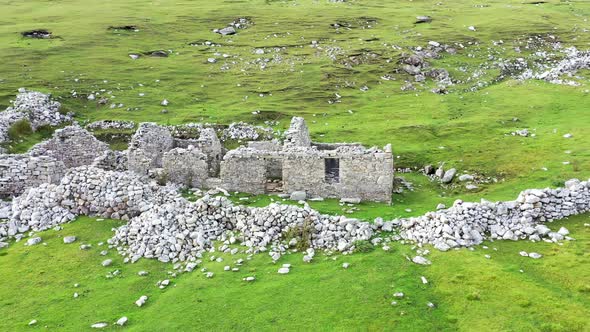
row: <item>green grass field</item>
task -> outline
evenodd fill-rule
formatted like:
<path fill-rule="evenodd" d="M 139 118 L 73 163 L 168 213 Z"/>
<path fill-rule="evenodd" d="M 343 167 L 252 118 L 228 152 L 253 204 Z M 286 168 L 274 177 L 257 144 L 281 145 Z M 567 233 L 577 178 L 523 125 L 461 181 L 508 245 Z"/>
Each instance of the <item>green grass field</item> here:
<path fill-rule="evenodd" d="M 209 262 L 206 256 L 202 266 L 216 274 L 209 280 L 198 270 L 172 279 L 167 273 L 173 265 L 143 259 L 132 265 L 125 265 L 122 258 L 111 249 L 107 257 L 98 255 L 105 248 L 97 245 L 111 237 L 111 228 L 120 225 L 119 221 L 101 221 L 85 218 L 66 225 L 61 232 L 49 231 L 40 234 L 48 245 L 29 247 L 19 242 L 0 252 L 0 277 L 4 285 L 0 289 L 0 329 L 4 331 L 23 330 L 53 330 L 80 331 L 99 321 L 113 322 L 124 315 L 130 319 L 127 329 L 136 331 L 305 330 L 496 331 L 587 331 L 590 323 L 588 312 L 590 304 L 590 228 L 582 225 L 590 221 L 589 216 L 578 216 L 551 226 L 567 226 L 577 240 L 562 245 L 505 241 L 486 242 L 487 249 L 434 252 L 430 255 L 433 265 L 425 267 L 407 261 L 404 255 L 413 255 L 409 247 L 394 242 L 389 253 L 377 248 L 373 252 L 331 257 L 320 255 L 310 264 L 303 264 L 301 254 L 286 255 L 275 265 L 268 255 L 257 255 L 242 266 L 240 272 L 224 272 L 223 267 L 246 255 L 224 255 L 225 262 Z M 518 251 L 525 250 L 540 252 L 544 257 L 538 260 L 519 256 Z M 294 265 L 289 275 L 277 275 L 277 270 L 283 262 Z M 70 245 L 63 244 L 62 236 L 77 235 L 80 241 Z M 171 285 L 162 291 L 156 286 L 157 280 L 171 279 Z M 134 303 L 142 294 L 149 297 L 146 305 L 138 309 Z M 78 248 L 81 243 L 93 244 L 93 249 L 84 252 Z M 106 274 L 119 268 L 121 275 L 108 280 Z M 104 268 L 100 263 L 107 258 L 113 258 L 114 265 Z M 258 279 L 252 283 L 245 283 L 241 278 L 253 275 Z M 404 292 L 404 299 L 393 298 L 394 292 Z M 149 271 L 147 278 L 136 275 L 139 270 Z M 39 320 L 35 327 L 26 326 L 31 319 Z M 341 267 L 344 261 L 352 265 L 346 270 Z M 428 284 L 422 285 L 421 276 L 427 277 Z M 433 302 L 437 307 L 433 310 L 426 305 Z M 75 291 L 81 296 L 72 298 Z"/>
<path fill-rule="evenodd" d="M 537 37 L 586 50 L 590 48 L 590 2 L 583 0 L 547 0 L 538 5 L 526 0 L 416 0 L 282 1 L 58 0 L 0 1 L 0 109 L 7 107 L 20 86 L 53 94 L 80 122 L 113 119 L 179 124 L 189 122 L 231 123 L 239 120 L 263 125 L 266 120 L 280 121 L 276 128 L 285 129 L 292 115 L 304 116 L 314 140 L 327 142 L 356 141 L 369 145 L 393 144 L 397 166 L 416 168 L 441 162 L 465 172 L 498 179 L 470 193 L 461 186 L 444 187 L 416 173 L 400 175 L 414 184 L 415 191 L 396 195 L 392 205 L 363 202 L 352 216 L 365 219 L 417 215 L 433 209 L 440 202 L 450 204 L 457 198 L 473 201 L 514 199 L 523 188 L 558 186 L 570 178 L 590 179 L 590 70 L 579 71 L 578 86 L 557 85 L 535 80 L 497 79 L 500 72 L 487 58 L 508 59 L 540 57 L 525 45 Z M 307 330 L 590 331 L 590 235 L 588 214 L 557 223 L 568 227 L 577 240 L 561 246 L 543 243 L 511 242 L 486 243 L 490 248 L 430 254 L 434 265 L 426 268 L 408 263 L 403 255 L 412 253 L 410 247 L 395 243 L 390 253 L 379 250 L 335 259 L 320 256 L 311 265 L 304 265 L 300 256 L 281 258 L 295 266 L 290 274 L 281 277 L 267 255 L 256 256 L 237 273 L 222 272 L 224 263 L 204 265 L 217 275 L 207 280 L 199 271 L 173 278 L 173 285 L 162 291 L 155 286 L 172 266 L 145 260 L 126 266 L 113 250 L 108 255 L 117 263 L 111 268 L 101 268 L 98 243 L 109 238 L 118 221 L 98 222 L 84 217 L 60 231 L 41 234 L 49 246 L 24 247 L 20 242 L 0 251 L 0 330 L 84 330 L 97 321 L 112 322 L 126 314 L 130 319 L 127 329 L 140 331 L 201 330 Z M 429 80 L 415 91 L 401 91 L 404 82 L 414 78 L 399 72 L 401 55 L 430 41 L 466 47 L 431 61 L 432 68 L 446 68 L 458 82 L 444 95 L 429 92 L 436 84 Z M 254 24 L 230 37 L 211 32 L 240 17 L 249 17 Z M 11 142 L 11 151 L 22 152 L 51 133 L 45 130 Z M 60 236 L 72 234 L 95 246 L 90 252 L 62 244 Z M 310 204 L 324 213 L 344 213 L 336 200 Z M 53 33 L 52 39 L 22 38 L 21 31 L 45 28 Z M 170 56 L 159 58 L 143 55 L 135 61 L 128 55 L 166 49 Z M 538 261 L 519 257 L 519 250 L 538 251 L 545 256 Z M 396 290 L 408 295 L 396 307 L 389 304 Z M 146 307 L 136 308 L 133 303 L 142 294 L 150 296 Z M 511 132 L 527 127 L 536 137 L 512 136 Z M 260 196 L 251 198 L 251 205 L 267 205 L 271 198 Z M 414 24 L 417 15 L 430 15 L 434 20 L 428 24 Z M 109 26 L 137 25 L 137 31 L 109 30 Z M 121 268 L 122 276 L 106 280 L 106 272 Z M 255 273 L 258 281 L 246 285 L 240 277 Z M 152 272 L 148 277 L 137 277 L 140 268 Z M 168 99 L 167 113 L 162 113 L 161 100 Z M 103 95 L 110 100 L 105 106 L 96 102 Z M 344 260 L 353 264 L 347 271 L 340 267 Z M 26 325 L 32 318 L 40 321 L 34 328 Z M 98 93 L 97 100 L 89 101 L 85 96 Z M 427 285 L 420 284 L 422 274 L 431 282 Z M 332 23 L 350 26 L 334 30 Z M 425 305 L 430 301 L 438 306 L 434 310 Z M 111 103 L 125 105 L 110 109 Z M 487 250 L 493 258 L 483 258 Z"/>

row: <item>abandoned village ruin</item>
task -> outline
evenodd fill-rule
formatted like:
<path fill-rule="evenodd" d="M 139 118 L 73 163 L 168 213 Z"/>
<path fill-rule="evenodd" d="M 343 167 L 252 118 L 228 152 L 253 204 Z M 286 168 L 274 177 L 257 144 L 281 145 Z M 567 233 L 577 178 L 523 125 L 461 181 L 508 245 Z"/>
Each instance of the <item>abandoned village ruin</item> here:
<path fill-rule="evenodd" d="M 282 145 L 279 140 L 248 142 L 247 146 L 228 151 L 223 146 L 213 128 L 202 128 L 199 138 L 184 138 L 174 137 L 168 128 L 154 123 L 142 123 L 131 140 L 128 151 L 123 152 L 110 150 L 107 144 L 98 140 L 89 132 L 77 125 L 72 125 L 56 131 L 52 139 L 35 145 L 28 153 L 21 155 L 4 154 L 0 156 L 0 195 L 9 196 L 22 193 L 25 188 L 35 186 L 45 182 L 56 183 L 68 168 L 86 165 L 91 165 L 108 170 L 130 171 L 192 188 L 222 188 L 226 190 L 256 194 L 273 193 L 298 194 L 301 200 L 307 197 L 343 198 L 387 202 L 391 201 L 393 182 L 393 159 L 390 145 L 381 150 L 376 148 L 366 149 L 362 145 L 341 143 L 333 144 L 311 142 L 308 129 L 303 118 L 294 117 Z M 39 105 L 51 102 L 48 114 L 55 112 L 55 118 L 63 123 L 66 119 L 61 119 L 54 102 L 45 95 L 34 93 L 26 93 Z M 16 112 L 18 120 L 22 120 L 26 113 Z M 19 106 L 23 103 L 24 96 L 16 99 Z"/>
<path fill-rule="evenodd" d="M 0 248 L 8 245 L 8 239 L 20 240 L 28 236 L 27 245 L 36 245 L 42 240 L 35 232 L 57 227 L 83 214 L 129 221 L 118 229 L 109 243 L 132 262 L 143 257 L 175 262 L 186 262 L 186 270 L 194 269 L 205 251 L 212 249 L 215 241 L 231 241 L 241 243 L 248 254 L 267 251 L 275 261 L 301 240 L 308 249 L 303 260 L 308 262 L 314 257 L 314 249 L 352 253 L 358 241 L 367 241 L 388 248 L 387 243 L 400 240 L 421 244 L 430 244 L 440 250 L 478 245 L 486 239 L 527 240 L 557 242 L 570 239 L 566 228 L 553 231 L 544 223 L 590 211 L 590 181 L 569 180 L 564 188 L 525 190 L 515 201 L 469 203 L 458 200 L 449 208 L 442 207 L 421 216 L 384 221 L 381 217 L 369 222 L 343 216 L 325 215 L 313 210 L 304 200 L 316 197 L 337 197 L 352 201 L 369 200 L 390 202 L 393 184 L 393 160 L 391 147 L 366 149 L 359 144 L 329 144 L 312 142 L 304 119 L 295 117 L 282 144 L 277 140 L 257 141 L 226 152 L 214 129 L 202 127 L 198 138 L 175 137 L 169 128 L 152 123 L 142 123 L 133 136 L 127 151 L 114 151 L 88 131 L 76 124 L 56 130 L 52 138 L 36 145 L 25 154 L 0 154 L 0 195 L 14 198 L 0 204 L 0 232 Z M 12 124 L 23 119 L 32 123 L 66 124 L 72 119 L 57 112 L 59 105 L 43 93 L 20 91 L 15 107 L 1 113 L 0 132 L 6 133 Z M 232 196 L 228 191 L 248 192 L 253 194 L 280 193 L 298 201 L 299 205 L 275 203 L 259 208 L 236 205 L 225 196 Z M 177 190 L 183 186 L 215 189 L 193 202 L 182 197 Z M 305 237 L 286 240 L 284 236 L 291 231 L 305 229 Z M 418 264 L 425 263 L 424 258 L 415 258 Z"/>
<path fill-rule="evenodd" d="M 223 188 L 227 190 L 256 194 L 305 192 L 307 196 L 316 197 L 357 198 L 361 200 L 369 200 L 387 202 L 391 200 L 393 181 L 393 157 L 389 146 L 383 151 L 375 148 L 365 149 L 361 144 L 335 144 L 315 143 L 311 141 L 307 127 L 303 118 L 294 117 L 286 134 L 285 143 L 281 145 L 278 140 L 249 142 L 247 147 L 242 147 L 225 152 L 213 128 L 202 129 L 199 139 L 185 139 L 173 137 L 168 129 L 152 123 L 140 124 L 139 129 L 132 139 L 128 154 L 129 170 L 145 175 L 155 171 L 173 182 L 197 188 Z"/>

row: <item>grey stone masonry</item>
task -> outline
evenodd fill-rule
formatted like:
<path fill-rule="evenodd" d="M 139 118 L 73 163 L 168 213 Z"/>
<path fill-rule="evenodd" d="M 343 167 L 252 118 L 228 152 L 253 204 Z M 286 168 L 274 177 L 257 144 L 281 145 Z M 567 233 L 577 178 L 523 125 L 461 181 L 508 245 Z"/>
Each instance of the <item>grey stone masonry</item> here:
<path fill-rule="evenodd" d="M 0 113 L 0 142 L 5 142 L 9 140 L 8 131 L 12 125 L 21 120 L 27 120 L 34 131 L 39 127 L 45 125 L 56 126 L 72 120 L 72 114 L 63 115 L 59 111 L 60 107 L 60 103 L 51 99 L 50 95 L 32 91 L 28 91 L 24 88 L 20 88 L 13 105 Z"/>
<path fill-rule="evenodd" d="M 86 165 L 91 165 L 96 157 L 110 150 L 107 144 L 96 139 L 91 133 L 77 125 L 73 125 L 64 128 L 56 130 L 52 138 L 36 145 L 30 150 L 29 154 L 38 156 L 42 155 L 47 156 L 51 156 L 60 161 L 68 168 Z"/>
<path fill-rule="evenodd" d="M 203 187 L 208 176 L 207 156 L 198 149 L 190 145 L 188 148 L 175 148 L 165 153 L 163 157 L 163 170 L 168 180 L 174 183 L 181 184 L 191 187 Z"/>
<path fill-rule="evenodd" d="M 316 150 L 312 149 L 285 151 L 283 163 L 283 191 L 290 193 L 297 191 L 304 191 L 313 196 L 344 198 L 357 198 L 364 200 L 389 202 L 391 200 L 393 185 L 393 158 L 390 150 L 386 149 L 385 151 L 374 149 L 365 150 L 364 148 L 340 146 L 334 150 Z M 333 167 L 331 174 L 329 167 Z"/>
<path fill-rule="evenodd" d="M 71 121 L 71 114 L 64 115 L 59 112 L 61 105 L 58 101 L 52 100 L 50 95 L 34 91 L 28 91 L 22 87 L 17 95 L 12 107 L 7 108 L 6 111 L 14 111 L 26 114 L 27 118 L 30 122 L 33 130 L 45 125 L 56 126 L 64 122 Z"/>
<path fill-rule="evenodd" d="M 141 174 L 146 174 L 151 168 L 162 168 L 162 158 L 164 153 L 174 148 L 174 140 L 170 132 L 167 128 L 158 125 L 154 123 L 141 123 L 137 131 L 132 138 L 128 150 L 128 169 Z"/>
<path fill-rule="evenodd" d="M 100 155 L 93 161 L 92 166 L 94 166 L 105 170 L 122 171 L 126 171 L 128 166 L 128 155 L 127 151 L 117 151 L 109 150 L 104 152 Z"/>
<path fill-rule="evenodd" d="M 65 171 L 65 167 L 61 161 L 49 156 L 44 156 L 34 157 L 26 154 L 22 155 L 6 155 L 0 155 L 0 196 L 6 197 L 11 196 L 17 196 L 23 193 L 26 188 L 38 186 L 43 183 L 54 183 L 59 182 Z"/>
<path fill-rule="evenodd" d="M 240 148 L 227 153 L 221 165 L 221 181 L 226 189 L 257 193 L 264 193 L 267 181 L 282 180 L 282 189 L 284 193 L 306 192 L 308 196 L 317 196 L 329 198 L 349 198 L 375 201 L 390 202 L 393 188 L 393 158 L 390 145 L 383 150 L 375 148 L 367 149 L 358 143 L 344 144 L 312 143 L 303 118 L 294 118 L 282 148 L 274 142 L 251 142 L 248 148 Z"/>
<path fill-rule="evenodd" d="M 242 147 L 226 152 L 212 127 L 190 126 L 199 130 L 200 138 L 174 138 L 169 128 L 152 123 L 142 123 L 132 139 L 128 152 L 128 169 L 141 175 L 165 175 L 169 181 L 201 188 L 215 184 L 227 190 L 247 192 L 257 194 L 276 192 L 291 193 L 295 191 L 303 191 L 312 196 L 355 199 L 390 202 L 393 188 L 393 158 L 390 146 L 383 150 L 372 148 L 368 149 L 357 143 L 341 143 L 333 144 L 312 142 L 304 118 L 294 117 L 283 144 L 278 141 L 247 142 L 248 147 Z M 203 164 L 201 153 L 206 157 Z M 170 151 L 176 148 L 181 150 Z"/>
<path fill-rule="evenodd" d="M 267 176 L 266 162 L 264 157 L 267 153 L 245 148 L 238 149 L 229 151 L 224 157 L 221 167 L 221 172 L 220 176 L 223 184 L 222 186 L 227 190 L 245 192 L 256 194 L 261 194 L 265 193 L 265 189 Z"/>
<path fill-rule="evenodd" d="M 311 235 L 307 254 L 312 257 L 315 249 L 349 253 L 354 251 L 356 241 L 373 239 L 376 245 L 383 237 L 377 232 L 400 232 L 391 236 L 391 240 L 403 240 L 413 243 L 431 244 L 441 250 L 480 244 L 486 239 L 546 241 L 560 243 L 571 238 L 567 229 L 551 230 L 547 222 L 590 211 L 590 181 L 569 180 L 564 188 L 548 189 L 534 189 L 523 191 L 515 201 L 473 203 L 458 201 L 450 208 L 427 213 L 419 217 L 396 219 L 388 221 L 378 218 L 372 223 L 340 216 L 322 215 L 305 204 L 301 206 L 274 203 L 265 207 L 250 207 L 235 205 L 226 197 L 206 195 L 192 203 L 179 196 L 174 186 L 158 186 L 154 181 L 147 183 L 146 178 L 130 172 L 114 172 L 83 166 L 68 170 L 58 184 L 44 184 L 29 189 L 11 202 L 11 210 L 7 222 L 0 222 L 0 243 L 9 238 L 22 238 L 26 233 L 45 230 L 73 220 L 79 215 L 92 215 L 130 221 L 117 229 L 114 237 L 108 241 L 116 250 L 134 262 L 142 257 L 153 258 L 166 262 L 193 262 L 218 242 L 227 241 L 230 236 L 247 248 L 247 254 L 263 251 L 263 247 L 271 246 L 269 253 L 273 258 L 287 253 L 288 244 L 284 236 L 293 230 L 309 229 Z"/>
<path fill-rule="evenodd" d="M 25 113 L 14 111 L 4 111 L 0 113 L 0 142 L 5 142 L 9 140 L 8 132 L 11 126 L 20 120 L 27 119 L 27 117 Z"/>
<path fill-rule="evenodd" d="M 175 139 L 175 147 L 186 148 L 192 146 L 205 154 L 207 159 L 208 175 L 212 177 L 218 176 L 220 167 L 220 163 L 223 157 L 224 151 L 223 147 L 214 129 L 212 128 L 204 128 L 200 131 L 200 135 L 198 139 Z"/>
<path fill-rule="evenodd" d="M 311 140 L 309 135 L 309 131 L 304 119 L 300 117 L 293 117 L 291 122 L 290 127 L 285 133 L 285 141 L 284 143 L 285 147 L 311 147 Z"/>

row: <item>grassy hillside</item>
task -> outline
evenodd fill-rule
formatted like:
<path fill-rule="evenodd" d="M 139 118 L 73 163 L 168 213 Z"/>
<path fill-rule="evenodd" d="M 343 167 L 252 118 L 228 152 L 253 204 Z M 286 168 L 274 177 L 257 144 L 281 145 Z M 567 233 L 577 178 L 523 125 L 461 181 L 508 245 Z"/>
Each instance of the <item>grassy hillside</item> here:
<path fill-rule="evenodd" d="M 54 1 L 46 4 L 38 1 L 4 2 L 0 33 L 0 104 L 7 105 L 20 86 L 54 93 L 68 110 L 77 112 L 79 120 L 122 119 L 176 124 L 193 121 L 229 123 L 240 120 L 257 123 L 277 119 L 283 129 L 293 114 L 307 118 L 315 141 L 359 141 L 368 145 L 393 143 L 399 167 L 418 167 L 437 162 L 507 181 L 513 197 L 521 187 L 546 186 L 571 177 L 589 178 L 590 158 L 587 148 L 590 98 L 587 72 L 581 72 L 580 87 L 560 86 L 541 81 L 516 81 L 510 78 L 499 79 L 500 71 L 488 57 L 498 60 L 535 57 L 539 40 L 559 41 L 565 47 L 589 48 L 590 34 L 587 29 L 590 4 L 584 1 L 547 1 L 541 5 L 522 1 L 384 1 L 348 1 L 340 4 L 327 1 L 151 1 Z M 410 47 L 425 47 L 430 40 L 454 46 L 458 51 L 430 61 L 432 68 L 446 68 L 457 83 L 444 95 L 429 92 L 437 84 L 428 80 L 415 91 L 402 91 L 400 87 L 414 78 L 399 71 L 402 54 L 410 54 Z M 223 27 L 238 17 L 247 17 L 252 24 L 231 36 L 222 36 L 211 31 Z M 51 30 L 53 39 L 22 38 L 20 32 L 40 28 Z M 503 190 L 503 184 L 485 186 L 482 195 L 492 195 Z M 536 137 L 513 137 L 510 133 L 527 127 Z M 168 51 L 169 57 L 150 57 L 142 53 L 158 50 Z M 415 24 L 416 15 L 431 15 L 432 23 Z M 127 25 L 137 26 L 136 32 L 108 28 Z M 90 93 L 100 93 L 93 102 L 85 99 Z M 103 95 L 109 99 L 106 105 L 96 103 Z M 171 102 L 166 108 L 159 104 L 165 97 Z M 128 54 L 142 54 L 140 59 L 132 60 Z M 562 137 L 566 132 L 574 135 L 569 140 Z M 110 109 L 110 104 L 125 105 Z"/>
<path fill-rule="evenodd" d="M 551 45 L 590 49 L 590 1 L 547 0 L 540 4 L 525 0 L 394 0 L 332 2 L 327 0 L 185 1 L 0 0 L 0 109 L 7 107 L 20 86 L 51 93 L 81 121 L 115 119 L 178 124 L 188 122 L 252 122 L 278 121 L 277 129 L 285 129 L 292 115 L 305 116 L 314 140 L 327 142 L 356 141 L 369 145 L 393 144 L 397 167 L 413 167 L 441 163 L 494 180 L 469 193 L 462 185 L 445 187 L 416 173 L 401 175 L 414 184 L 415 191 L 395 195 L 393 206 L 364 202 L 352 216 L 369 219 L 379 216 L 389 218 L 421 214 L 441 202 L 514 199 L 521 189 L 561 185 L 564 179 L 590 177 L 590 71 L 578 71 L 577 86 L 557 85 L 538 80 L 517 80 L 513 74 L 504 76 L 498 62 L 524 61 L 543 63 L 545 57 L 561 55 Z M 126 266 L 113 249 L 108 252 L 115 265 L 104 269 L 98 243 L 109 238 L 119 222 L 82 218 L 59 232 L 50 231 L 40 234 L 48 246 L 25 247 L 22 242 L 0 250 L 0 330 L 85 330 L 98 321 L 113 322 L 124 314 L 131 319 L 127 329 L 136 331 L 205 330 L 378 330 L 427 331 L 590 331 L 590 231 L 588 214 L 554 224 L 568 227 L 577 241 L 556 244 L 500 241 L 470 250 L 431 253 L 432 267 L 416 266 L 404 258 L 412 253 L 410 246 L 394 244 L 390 252 L 376 251 L 339 258 L 320 256 L 307 266 L 298 255 L 283 257 L 279 263 L 293 263 L 292 273 L 281 276 L 267 255 L 256 256 L 236 273 L 222 271 L 224 265 L 240 257 L 226 257 L 226 262 L 204 264 L 216 277 L 207 280 L 199 271 L 172 279 L 167 273 L 173 266 L 146 260 Z M 431 79 L 419 84 L 403 70 L 402 59 L 419 47 L 426 47 L 431 40 L 457 49 L 429 61 L 431 68 L 446 68 L 455 82 L 444 95 L 431 92 L 438 84 Z M 239 18 L 247 18 L 251 25 L 228 37 L 212 32 Z M 50 134 L 50 130 L 18 139 L 12 150 L 20 152 Z M 344 213 L 336 200 L 310 204 L 325 213 Z M 46 28 L 54 36 L 49 39 L 23 38 L 21 32 Z M 267 205 L 272 198 L 260 195 L 240 204 Z M 519 250 L 536 251 L 545 256 L 537 261 L 519 255 Z M 76 234 L 80 240 L 74 245 L 63 245 L 61 237 Z M 146 306 L 139 309 L 132 303 L 142 295 L 150 296 Z M 173 285 L 161 291 L 155 283 L 168 277 Z M 510 134 L 526 127 L 535 137 L 521 137 Z M 432 16 L 432 23 L 414 24 L 418 15 Z M 245 275 L 256 275 L 257 281 L 249 285 L 240 280 Z M 407 295 L 395 306 L 390 305 L 399 290 Z M 80 243 L 93 243 L 91 251 L 79 251 Z M 149 52 L 164 50 L 168 57 L 152 57 Z M 107 280 L 106 273 L 121 269 L 121 275 Z M 415 82 L 416 90 L 401 90 L 409 82 Z M 112 28 L 128 25 L 137 26 L 133 31 Z M 148 277 L 136 276 L 141 269 L 151 271 Z M 341 268 L 342 262 L 352 263 L 348 271 Z M 39 320 L 35 327 L 26 326 L 31 319 Z M 165 107 L 159 104 L 164 98 L 171 102 Z M 420 275 L 430 280 L 422 285 Z M 134 61 L 129 54 L 141 55 Z"/>

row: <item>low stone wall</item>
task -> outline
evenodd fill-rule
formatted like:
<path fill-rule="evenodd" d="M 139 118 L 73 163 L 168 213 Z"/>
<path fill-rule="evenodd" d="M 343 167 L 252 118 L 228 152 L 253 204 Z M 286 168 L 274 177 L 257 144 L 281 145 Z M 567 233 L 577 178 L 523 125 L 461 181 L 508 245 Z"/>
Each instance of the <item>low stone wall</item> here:
<path fill-rule="evenodd" d="M 479 203 L 471 203 L 456 201 L 451 208 L 428 213 L 419 217 L 395 220 L 391 223 L 401 226 L 400 234 L 402 238 L 421 243 L 431 243 L 438 249 L 443 251 L 456 247 L 477 245 L 486 238 L 511 240 L 526 239 L 538 241 L 545 235 L 553 240 L 560 240 L 564 238 L 563 234 L 552 232 L 541 223 L 547 222 L 590 211 L 590 181 L 581 181 L 574 179 L 566 182 L 565 188 L 551 189 L 534 189 L 522 191 L 516 201 L 498 202 L 491 202 L 483 200 Z"/>
<path fill-rule="evenodd" d="M 44 183 L 57 183 L 66 171 L 63 162 L 59 161 L 52 157 L 46 156 L 41 156 L 37 157 L 26 155 L 0 155 L 0 196 L 6 197 L 17 196 L 23 193 L 26 188 L 38 186 Z"/>
<path fill-rule="evenodd" d="M 109 150 L 104 152 L 96 158 L 94 160 L 91 165 L 92 166 L 106 170 L 119 171 L 127 171 L 128 167 L 128 154 L 127 150 L 123 151 L 117 151 Z"/>
<path fill-rule="evenodd" d="M 86 125 L 86 128 L 90 130 L 106 130 L 110 129 L 117 130 L 129 130 L 135 128 L 135 122 L 130 121 L 108 120 L 99 120 L 101 121 L 96 121 Z"/>
<path fill-rule="evenodd" d="M 193 203 L 181 198 L 171 188 L 158 186 L 154 183 L 144 183 L 139 176 L 129 172 L 112 172 L 90 167 L 80 167 L 68 171 L 59 184 L 46 184 L 30 189 L 12 202 L 11 217 L 7 224 L 0 224 L 0 243 L 6 237 L 21 237 L 24 232 L 41 231 L 72 220 L 80 214 L 130 220 L 129 224 L 119 228 L 110 243 L 118 245 L 117 250 L 135 260 L 141 257 L 156 258 L 162 261 L 182 261 L 199 256 L 203 251 L 211 247 L 211 242 L 230 232 L 239 232 L 242 244 L 253 250 L 280 241 L 284 233 L 295 227 L 308 227 L 313 233 L 309 245 L 316 248 L 346 251 L 352 250 L 354 241 L 369 239 L 373 233 L 372 225 L 345 217 L 322 215 L 306 206 L 302 207 L 275 204 L 262 208 L 235 206 L 225 197 L 205 197 Z"/>
<path fill-rule="evenodd" d="M 79 214 L 92 215 L 129 220 L 128 224 L 120 227 L 110 242 L 122 254 L 134 261 L 141 257 L 156 258 L 162 261 L 177 261 L 194 260 L 210 247 L 213 241 L 233 236 L 252 253 L 271 244 L 276 251 L 270 254 L 276 260 L 288 247 L 283 235 L 294 229 L 307 229 L 310 235 L 308 244 L 311 248 L 349 252 L 354 249 L 355 241 L 371 239 L 380 232 L 400 231 L 398 238 L 420 243 L 429 243 L 442 250 L 481 243 L 485 238 L 560 241 L 567 237 L 567 230 L 551 231 L 544 222 L 590 211 L 590 181 L 568 180 L 565 188 L 536 190 L 528 190 L 521 193 L 516 201 L 469 203 L 458 201 L 451 208 L 428 213 L 420 217 L 384 221 L 379 218 L 370 223 L 344 217 L 323 215 L 306 206 L 272 204 L 261 209 L 234 205 L 224 197 L 204 197 L 193 203 L 181 198 L 173 188 L 143 182 L 142 178 L 130 172 L 114 172 L 88 167 L 80 167 L 68 171 L 59 184 L 45 184 L 29 189 L 21 196 L 13 200 L 9 222 L 0 224 L 0 243 L 8 237 L 22 237 L 26 232 L 44 230 L 72 220 Z"/>

